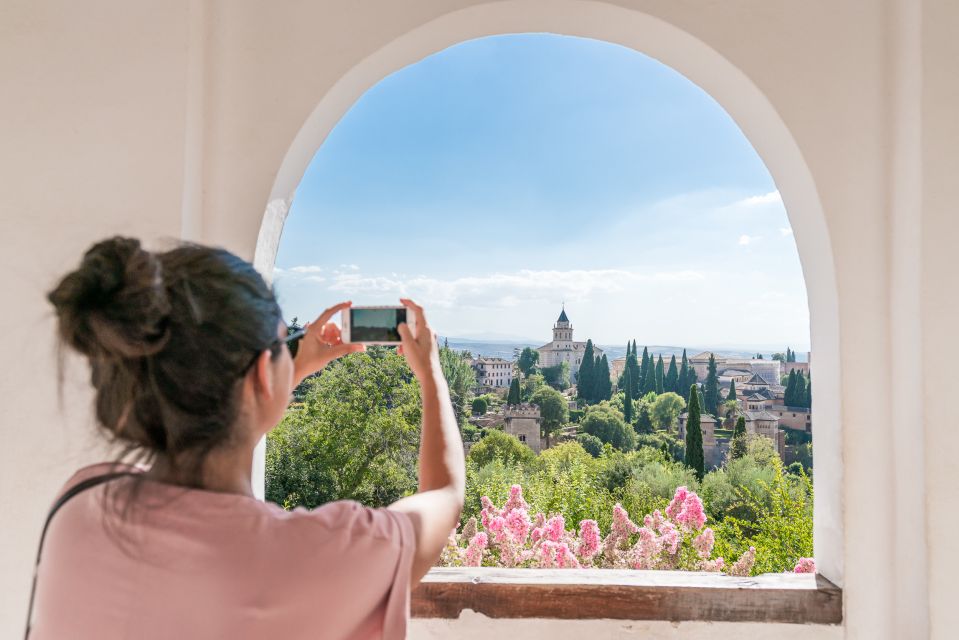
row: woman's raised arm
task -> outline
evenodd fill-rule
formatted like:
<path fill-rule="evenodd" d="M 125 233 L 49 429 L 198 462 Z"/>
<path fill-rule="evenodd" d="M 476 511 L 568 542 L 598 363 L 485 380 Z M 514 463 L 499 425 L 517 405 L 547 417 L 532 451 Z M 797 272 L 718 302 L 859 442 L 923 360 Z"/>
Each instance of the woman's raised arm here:
<path fill-rule="evenodd" d="M 428 325 L 422 309 L 409 299 L 400 300 L 415 316 L 414 329 L 403 323 L 399 328 L 402 344 L 400 348 L 420 384 L 422 400 L 422 425 L 419 464 L 419 492 L 393 503 L 389 508 L 409 515 L 413 523 L 417 544 L 411 572 L 411 587 L 416 585 L 436 562 L 445 546 L 450 533 L 457 525 L 463 507 L 465 488 L 465 465 L 462 441 L 450 399 L 448 386 L 442 371 L 435 335 Z"/>

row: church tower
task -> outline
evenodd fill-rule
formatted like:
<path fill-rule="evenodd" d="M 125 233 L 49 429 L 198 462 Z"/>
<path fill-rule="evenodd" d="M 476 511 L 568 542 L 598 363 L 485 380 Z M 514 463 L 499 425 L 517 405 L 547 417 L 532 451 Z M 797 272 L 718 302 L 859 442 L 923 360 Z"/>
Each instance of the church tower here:
<path fill-rule="evenodd" d="M 564 306 L 559 317 L 553 328 L 553 341 L 568 343 L 572 341 L 573 328 L 565 312 L 565 308 Z"/>

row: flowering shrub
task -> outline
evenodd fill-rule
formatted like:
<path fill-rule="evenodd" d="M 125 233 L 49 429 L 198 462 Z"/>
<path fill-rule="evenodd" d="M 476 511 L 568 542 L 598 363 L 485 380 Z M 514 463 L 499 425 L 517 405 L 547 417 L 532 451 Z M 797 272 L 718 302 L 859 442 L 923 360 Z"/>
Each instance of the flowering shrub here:
<path fill-rule="evenodd" d="M 478 517 L 469 518 L 459 533 L 452 531 L 439 563 L 444 566 L 477 566 L 567 568 L 592 567 L 613 568 L 693 570 L 715 572 L 724 571 L 731 575 L 745 576 L 751 573 L 757 552 L 752 546 L 728 567 L 722 557 L 711 558 L 715 537 L 713 530 L 705 525 L 707 519 L 702 500 L 685 486 L 678 487 L 664 513 L 657 509 L 644 517 L 642 526 L 633 522 L 620 504 L 614 505 L 609 533 L 603 538 L 596 520 L 582 519 L 577 528 L 568 529 L 562 514 L 545 515 L 541 511 L 531 516 L 520 485 L 513 485 L 503 506 L 498 508 L 485 494 L 481 499 L 482 507 Z"/>

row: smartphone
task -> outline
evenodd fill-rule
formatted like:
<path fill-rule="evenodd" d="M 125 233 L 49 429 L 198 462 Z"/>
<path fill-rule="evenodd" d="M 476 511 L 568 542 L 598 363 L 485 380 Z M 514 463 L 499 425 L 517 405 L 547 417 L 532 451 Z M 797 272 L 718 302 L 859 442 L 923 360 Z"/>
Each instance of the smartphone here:
<path fill-rule="evenodd" d="M 344 342 L 361 343 L 375 345 L 399 345 L 401 340 L 397 327 L 401 323 L 406 323 L 412 327 L 414 323 L 414 314 L 407 314 L 407 308 L 403 306 L 353 306 L 342 311 L 342 338 Z"/>

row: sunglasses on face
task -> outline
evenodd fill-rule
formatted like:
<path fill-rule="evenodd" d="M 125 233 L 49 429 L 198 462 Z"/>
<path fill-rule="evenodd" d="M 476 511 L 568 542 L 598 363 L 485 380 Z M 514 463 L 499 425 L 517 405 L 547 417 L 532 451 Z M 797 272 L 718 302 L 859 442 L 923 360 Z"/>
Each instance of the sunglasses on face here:
<path fill-rule="evenodd" d="M 307 329 L 304 327 L 282 339 L 277 339 L 266 348 L 271 350 L 282 343 L 286 343 L 292 357 L 296 357 L 300 341 L 307 334 Z M 253 366 L 263 351 L 259 351 L 253 358 L 244 370 L 244 374 Z"/>

